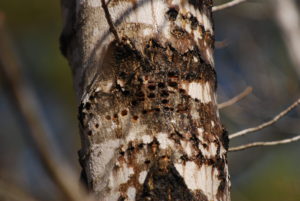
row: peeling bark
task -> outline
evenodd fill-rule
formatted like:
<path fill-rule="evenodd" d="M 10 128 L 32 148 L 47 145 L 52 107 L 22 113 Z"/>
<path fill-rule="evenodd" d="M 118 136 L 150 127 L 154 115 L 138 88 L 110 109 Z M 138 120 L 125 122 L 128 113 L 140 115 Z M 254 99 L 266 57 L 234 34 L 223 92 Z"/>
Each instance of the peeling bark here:
<path fill-rule="evenodd" d="M 87 181 L 88 188 L 98 196 L 99 200 L 107 201 L 122 200 L 161 200 L 230 201 L 229 191 L 230 185 L 227 162 L 228 136 L 219 119 L 216 101 L 216 73 L 214 69 L 213 51 L 214 37 L 211 12 L 212 2 L 208 0 L 191 0 L 187 1 L 171 0 L 111 0 L 107 6 L 120 40 L 116 40 L 111 32 L 99 0 L 78 0 L 72 4 L 63 2 L 63 11 L 66 22 L 61 38 L 61 49 L 72 67 L 76 92 L 80 103 L 79 113 L 82 147 L 80 154 L 80 159 Z"/>

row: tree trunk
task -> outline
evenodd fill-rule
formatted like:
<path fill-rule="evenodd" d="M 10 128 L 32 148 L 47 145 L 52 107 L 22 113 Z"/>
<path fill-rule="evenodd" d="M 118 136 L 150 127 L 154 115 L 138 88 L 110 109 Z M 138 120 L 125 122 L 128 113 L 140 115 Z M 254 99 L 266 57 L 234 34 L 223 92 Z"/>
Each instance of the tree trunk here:
<path fill-rule="evenodd" d="M 228 136 L 220 122 L 216 100 L 216 75 L 213 56 L 214 36 L 211 11 L 212 0 L 129 0 L 110 0 L 107 6 L 109 13 L 104 10 L 100 0 L 82 0 L 72 1 L 62 0 L 63 15 L 65 22 L 61 40 L 61 48 L 72 68 L 77 96 L 80 103 L 79 113 L 82 147 L 80 154 L 80 161 L 87 179 L 88 188 L 102 201 L 136 200 L 225 201 L 230 201 L 230 185 L 227 162 Z"/>

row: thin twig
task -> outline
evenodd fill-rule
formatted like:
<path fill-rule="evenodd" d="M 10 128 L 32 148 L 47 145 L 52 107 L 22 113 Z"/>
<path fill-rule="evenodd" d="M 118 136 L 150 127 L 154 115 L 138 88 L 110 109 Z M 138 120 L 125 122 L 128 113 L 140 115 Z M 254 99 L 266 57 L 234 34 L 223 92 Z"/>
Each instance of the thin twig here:
<path fill-rule="evenodd" d="M 105 15 L 105 17 L 110 28 L 110 30 L 114 35 L 117 41 L 120 42 L 120 39 L 116 30 L 113 24 L 112 19 L 110 14 L 106 3 L 105 4 L 105 0 L 101 0 L 102 7 L 104 11 Z"/>
<path fill-rule="evenodd" d="M 253 87 L 247 87 L 245 90 L 236 96 L 227 101 L 226 101 L 222 103 L 218 104 L 218 109 L 221 109 L 232 105 L 236 103 L 244 98 L 251 93 L 253 89 L 251 88 Z"/>
<path fill-rule="evenodd" d="M 232 7 L 245 2 L 248 0 L 232 0 L 232 1 L 222 4 L 223 5 L 214 6 L 212 9 L 213 12 L 219 11 L 224 9 Z"/>
<path fill-rule="evenodd" d="M 258 126 L 246 129 L 243 130 L 229 135 L 229 139 L 232 139 L 241 136 L 260 130 L 273 124 L 276 122 L 297 106 L 298 106 L 300 102 L 300 98 L 291 105 L 276 116 L 271 120 L 259 125 Z"/>
<path fill-rule="evenodd" d="M 66 200 L 73 201 L 78 201 L 87 200 L 87 195 L 83 190 L 84 188 L 80 186 L 77 178 L 62 160 L 58 160 L 57 156 L 53 150 L 53 145 L 47 136 L 53 136 L 53 132 L 49 128 L 42 112 L 39 108 L 39 103 L 34 92 L 23 75 L 20 62 L 13 49 L 13 45 L 11 44 L 11 40 L 4 27 L 4 17 L 2 13 L 0 16 L 0 73 L 2 85 L 10 96 L 12 105 L 13 104 L 21 119 L 25 124 L 25 129 L 29 131 L 24 133 L 28 134 L 25 139 L 27 140 L 38 155 L 41 161 L 43 166 L 50 177 L 58 187 L 64 196 Z"/>
<path fill-rule="evenodd" d="M 300 74 L 300 20 L 300 15 L 296 0 L 271 0 L 273 1 L 269 1 L 270 5 L 273 10 L 274 17 L 282 33 L 282 38 L 285 44 L 288 53 L 294 68 L 298 75 L 299 78 Z"/>
<path fill-rule="evenodd" d="M 254 147 L 261 146 L 272 146 L 276 145 L 285 144 L 293 142 L 300 140 L 300 135 L 290 138 L 282 140 L 266 142 L 258 142 L 250 143 L 248 144 L 235 147 L 229 148 L 229 152 L 231 152 L 243 150 Z"/>
<path fill-rule="evenodd" d="M 226 40 L 220 41 L 215 41 L 215 45 L 214 43 L 215 48 L 219 49 L 228 47 L 230 43 L 229 41 L 225 39 Z"/>

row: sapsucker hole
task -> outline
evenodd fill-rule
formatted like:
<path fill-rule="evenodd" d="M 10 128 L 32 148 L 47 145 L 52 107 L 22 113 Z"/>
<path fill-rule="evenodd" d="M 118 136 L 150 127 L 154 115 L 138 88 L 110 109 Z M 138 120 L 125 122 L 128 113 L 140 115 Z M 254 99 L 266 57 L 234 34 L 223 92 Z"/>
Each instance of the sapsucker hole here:
<path fill-rule="evenodd" d="M 179 93 L 184 93 L 187 92 L 183 89 L 179 89 Z"/>
<path fill-rule="evenodd" d="M 165 86 L 165 84 L 161 82 L 159 82 L 158 85 L 159 88 L 164 88 Z"/>
<path fill-rule="evenodd" d="M 163 90 L 160 95 L 162 96 L 160 97 L 168 97 L 169 95 L 168 91 L 164 90 Z"/>
<path fill-rule="evenodd" d="M 131 105 L 133 106 L 137 106 L 138 105 L 138 101 L 137 100 L 133 100 L 132 102 L 131 100 Z"/>
<path fill-rule="evenodd" d="M 166 99 L 164 99 L 161 101 L 163 104 L 167 104 L 169 101 Z"/>
<path fill-rule="evenodd" d="M 155 85 L 150 85 L 149 84 L 148 89 L 153 91 L 154 89 L 155 91 L 156 87 Z"/>
<path fill-rule="evenodd" d="M 91 104 L 92 103 L 88 102 L 85 104 L 85 108 L 88 110 L 90 110 L 91 106 Z"/>
<path fill-rule="evenodd" d="M 178 86 L 177 82 L 173 82 L 172 81 L 168 82 L 168 85 L 171 87 L 176 88 Z"/>
<path fill-rule="evenodd" d="M 166 111 L 169 111 L 171 109 L 168 107 L 164 107 L 162 108 Z"/>
<path fill-rule="evenodd" d="M 144 97 L 144 93 L 142 91 L 138 91 L 136 94 L 137 97 Z"/>
<path fill-rule="evenodd" d="M 155 113 L 156 112 L 160 112 L 160 108 L 154 108 Z"/>
<path fill-rule="evenodd" d="M 177 77 L 179 75 L 177 74 L 179 73 L 175 72 L 171 71 L 173 72 L 168 72 L 168 77 Z"/>
<path fill-rule="evenodd" d="M 129 96 L 130 95 L 130 91 L 126 90 L 123 91 L 124 96 Z"/>
<path fill-rule="evenodd" d="M 192 15 L 190 19 L 191 23 L 191 27 L 192 29 L 196 29 L 199 23 L 198 22 L 197 18 L 193 16 Z"/>
<path fill-rule="evenodd" d="M 127 110 L 123 110 L 121 113 L 122 116 L 126 116 L 128 114 Z"/>
<path fill-rule="evenodd" d="M 155 94 L 154 93 L 150 93 L 148 96 L 148 98 L 155 98 Z"/>
<path fill-rule="evenodd" d="M 170 8 L 166 13 L 169 20 L 174 21 L 175 21 L 178 15 L 178 11 L 174 8 Z"/>
<path fill-rule="evenodd" d="M 138 148 L 141 149 L 143 148 L 144 144 L 145 143 L 140 143 L 139 145 L 138 143 Z"/>

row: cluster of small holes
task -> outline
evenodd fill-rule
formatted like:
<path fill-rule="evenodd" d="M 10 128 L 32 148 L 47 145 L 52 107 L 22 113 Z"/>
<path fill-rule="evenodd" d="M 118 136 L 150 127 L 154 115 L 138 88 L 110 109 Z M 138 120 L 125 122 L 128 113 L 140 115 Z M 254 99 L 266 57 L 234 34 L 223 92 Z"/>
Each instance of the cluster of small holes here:
<path fill-rule="evenodd" d="M 142 97 L 146 97 L 150 103 L 151 103 L 149 108 L 149 105 L 148 108 L 142 110 L 142 115 L 145 115 L 149 113 L 155 112 L 155 113 L 163 111 L 167 112 L 170 111 L 174 111 L 182 113 L 183 112 L 187 112 L 189 107 L 185 106 L 185 108 L 182 104 L 174 107 L 172 104 L 171 94 L 176 94 L 176 90 L 178 92 L 180 96 L 185 97 L 187 96 L 185 90 L 179 87 L 178 83 L 179 77 L 179 72 L 177 71 L 171 71 L 166 73 L 166 76 L 164 81 L 160 81 L 156 82 L 152 80 L 147 80 L 147 84 L 142 94 L 141 92 L 136 93 L 136 95 Z M 136 98 L 130 102 L 132 106 L 137 106 L 138 102 Z"/>
<path fill-rule="evenodd" d="M 170 22 L 175 24 L 175 20 L 184 21 L 184 24 L 189 24 L 190 28 L 195 31 L 198 30 L 202 37 L 202 42 L 205 41 L 206 41 L 207 46 L 212 47 L 214 46 L 214 39 L 210 31 L 206 30 L 205 29 L 203 25 L 199 23 L 198 19 L 189 12 L 183 13 L 179 13 L 175 8 L 171 7 L 166 13 L 166 17 Z M 183 38 L 188 34 L 183 28 L 175 26 L 175 28 L 171 30 L 171 34 L 173 34 L 176 38 L 180 39 Z"/>
<path fill-rule="evenodd" d="M 190 97 L 189 97 L 184 89 L 180 88 L 178 81 L 181 79 L 192 81 L 191 80 L 199 79 L 199 73 L 193 71 L 186 73 L 180 73 L 176 70 L 174 71 L 169 71 L 165 72 L 161 71 L 158 73 L 165 75 L 160 76 L 160 80 L 156 81 L 153 75 L 136 76 L 131 76 L 131 74 L 127 72 L 122 72 L 118 78 L 124 81 L 124 83 L 130 83 L 132 84 L 123 87 L 121 91 L 123 95 L 129 97 L 130 105 L 129 111 L 127 110 L 120 110 L 120 116 L 123 117 L 131 113 L 131 119 L 135 121 L 139 119 L 136 113 L 135 115 L 136 107 L 143 110 L 139 113 L 143 116 L 149 114 L 158 113 L 162 111 L 164 112 L 173 111 L 184 113 L 188 112 L 189 108 L 187 102 Z M 178 94 L 183 100 L 182 105 L 178 104 L 174 105 L 173 95 L 177 96 Z M 177 10 L 173 10 L 168 14 L 174 17 Z M 193 23 L 197 24 L 197 20 L 192 17 L 190 17 Z M 199 102 L 199 99 L 194 101 Z M 110 120 L 109 117 L 105 119 Z"/>

